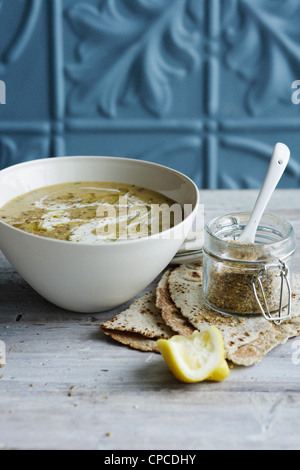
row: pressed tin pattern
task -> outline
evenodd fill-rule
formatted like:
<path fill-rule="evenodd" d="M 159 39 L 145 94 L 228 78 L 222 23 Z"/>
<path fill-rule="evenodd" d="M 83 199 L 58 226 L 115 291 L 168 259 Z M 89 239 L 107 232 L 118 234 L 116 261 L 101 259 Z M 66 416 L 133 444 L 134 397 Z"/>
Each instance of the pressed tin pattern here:
<path fill-rule="evenodd" d="M 256 188 L 261 185 L 274 143 L 281 140 L 291 147 L 292 160 L 280 187 L 300 187 L 300 107 L 292 103 L 292 83 L 300 77 L 300 0 L 165 0 L 4 0 L 0 0 L 0 79 L 5 82 L 7 91 L 6 104 L 0 106 L 0 164 L 2 168 L 18 162 L 62 155 L 112 155 L 140 158 L 168 165 L 189 175 L 202 188 Z"/>

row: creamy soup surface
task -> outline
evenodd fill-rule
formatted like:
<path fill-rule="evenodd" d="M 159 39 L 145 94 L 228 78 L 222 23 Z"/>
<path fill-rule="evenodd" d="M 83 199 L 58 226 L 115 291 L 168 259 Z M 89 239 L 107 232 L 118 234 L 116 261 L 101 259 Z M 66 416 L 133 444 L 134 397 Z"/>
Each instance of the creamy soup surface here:
<path fill-rule="evenodd" d="M 0 209 L 0 220 L 16 228 L 39 236 L 80 243 L 94 243 L 141 238 L 161 232 L 165 229 L 160 212 L 152 209 L 162 205 L 171 208 L 176 202 L 159 193 L 138 186 L 121 183 L 103 182 L 74 182 L 45 187 L 20 196 L 9 202 Z M 174 217 L 170 211 L 170 228 L 174 227 Z"/>

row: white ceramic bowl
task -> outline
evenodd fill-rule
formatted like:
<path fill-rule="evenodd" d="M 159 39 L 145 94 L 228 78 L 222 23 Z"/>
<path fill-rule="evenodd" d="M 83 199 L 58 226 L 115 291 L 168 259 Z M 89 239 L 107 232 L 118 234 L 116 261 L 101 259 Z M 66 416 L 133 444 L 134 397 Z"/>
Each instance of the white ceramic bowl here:
<path fill-rule="evenodd" d="M 113 181 L 139 185 L 159 192 L 171 198 L 182 205 L 189 204 L 193 207 L 192 213 L 172 229 L 159 235 L 147 237 L 142 239 L 95 245 L 49 239 L 26 233 L 0 221 L 0 248 L 13 266 L 34 290 L 54 304 L 68 310 L 88 313 L 104 311 L 116 307 L 137 295 L 153 281 L 169 263 L 181 246 L 191 229 L 196 213 L 198 201 L 198 191 L 196 185 L 187 177 L 171 169 L 159 165 L 131 159 L 110 157 L 63 157 L 32 161 L 7 168 L 0 172 L 0 207 L 15 197 L 44 186 L 77 181 Z"/>

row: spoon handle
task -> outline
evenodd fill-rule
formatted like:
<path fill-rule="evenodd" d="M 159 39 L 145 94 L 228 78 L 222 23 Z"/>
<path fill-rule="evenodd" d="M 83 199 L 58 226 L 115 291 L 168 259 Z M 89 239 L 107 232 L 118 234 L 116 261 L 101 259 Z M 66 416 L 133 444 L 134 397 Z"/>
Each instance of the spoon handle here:
<path fill-rule="evenodd" d="M 245 243 L 254 243 L 257 228 L 267 205 L 283 174 L 288 164 L 290 157 L 290 150 L 284 143 L 276 143 L 271 161 L 264 183 L 257 200 L 250 219 L 246 227 L 240 237 L 238 242 Z"/>

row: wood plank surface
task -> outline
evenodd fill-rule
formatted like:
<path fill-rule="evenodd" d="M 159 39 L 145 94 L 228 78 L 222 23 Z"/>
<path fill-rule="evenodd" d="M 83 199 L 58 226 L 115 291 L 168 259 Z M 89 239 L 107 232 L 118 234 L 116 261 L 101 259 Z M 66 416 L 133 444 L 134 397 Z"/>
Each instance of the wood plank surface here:
<path fill-rule="evenodd" d="M 6 364 L 0 371 L 0 449 L 141 450 L 246 449 L 300 449 L 300 339 L 292 339 L 288 343 L 273 350 L 260 365 L 249 368 L 234 368 L 227 380 L 221 383 L 181 384 L 169 372 L 162 357 L 157 354 L 139 352 L 118 344 L 99 331 L 99 324 L 127 307 L 130 302 L 112 311 L 93 315 L 76 314 L 59 309 L 43 299 L 28 286 L 0 254 L 0 340 L 6 344 Z M 216 216 L 231 212 L 251 209 L 257 195 L 257 191 L 202 191 L 201 195 L 207 221 Z M 300 191 L 276 191 L 267 211 L 288 219 L 296 230 L 298 248 L 300 233 Z M 300 273 L 300 254 L 298 249 L 295 259 L 294 271 Z M 146 290 L 156 288 L 156 280 Z"/>

